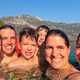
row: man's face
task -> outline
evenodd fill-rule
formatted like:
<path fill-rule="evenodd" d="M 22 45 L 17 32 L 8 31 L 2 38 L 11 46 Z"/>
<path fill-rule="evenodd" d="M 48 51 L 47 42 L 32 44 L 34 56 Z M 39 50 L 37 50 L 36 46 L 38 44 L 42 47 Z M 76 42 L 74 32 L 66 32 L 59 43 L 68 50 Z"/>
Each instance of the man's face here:
<path fill-rule="evenodd" d="M 3 29 L 1 30 L 2 42 L 2 49 L 3 53 L 5 53 L 7 55 L 11 55 L 11 52 L 12 54 L 15 50 L 16 38 L 16 36 L 15 31 L 9 28 L 5 28 L 7 29 Z"/>

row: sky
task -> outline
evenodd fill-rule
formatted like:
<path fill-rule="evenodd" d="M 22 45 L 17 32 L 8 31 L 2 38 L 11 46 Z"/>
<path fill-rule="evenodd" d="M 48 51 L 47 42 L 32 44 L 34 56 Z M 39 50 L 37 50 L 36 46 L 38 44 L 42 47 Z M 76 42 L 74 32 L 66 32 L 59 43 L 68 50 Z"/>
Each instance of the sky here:
<path fill-rule="evenodd" d="M 16 16 L 24 14 L 27 15 L 31 15 L 36 16 L 42 19 L 42 20 L 54 22 L 63 23 L 80 23 L 80 0 L 0 0 L 0 18 L 2 18 L 4 16 Z"/>

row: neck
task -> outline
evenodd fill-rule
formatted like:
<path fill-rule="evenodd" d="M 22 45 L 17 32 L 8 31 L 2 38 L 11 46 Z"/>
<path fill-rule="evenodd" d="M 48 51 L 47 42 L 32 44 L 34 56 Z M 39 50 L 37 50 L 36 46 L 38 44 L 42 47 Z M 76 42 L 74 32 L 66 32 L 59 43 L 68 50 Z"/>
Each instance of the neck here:
<path fill-rule="evenodd" d="M 22 55 L 21 55 L 19 59 L 23 61 L 23 62 L 29 64 L 27 65 L 31 65 L 34 64 L 35 60 L 34 57 L 33 57 L 29 59 L 24 58 Z"/>
<path fill-rule="evenodd" d="M 4 58 L 8 58 L 13 56 L 16 55 L 16 52 L 14 52 L 10 54 L 1 53 L 4 55 Z"/>

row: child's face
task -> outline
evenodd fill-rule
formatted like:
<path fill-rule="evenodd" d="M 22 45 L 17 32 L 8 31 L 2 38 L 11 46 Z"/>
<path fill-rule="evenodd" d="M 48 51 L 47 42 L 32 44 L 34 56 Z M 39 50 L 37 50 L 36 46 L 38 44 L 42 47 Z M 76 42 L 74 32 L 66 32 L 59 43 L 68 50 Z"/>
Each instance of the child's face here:
<path fill-rule="evenodd" d="M 31 37 L 33 38 L 29 37 L 26 38 L 26 36 L 23 36 L 20 43 L 21 54 L 24 58 L 28 60 L 32 58 L 33 57 L 35 53 L 37 48 L 37 44 L 35 40 L 35 38 Z"/>
<path fill-rule="evenodd" d="M 0 54 L 1 52 L 1 38 L 0 40 Z"/>
<path fill-rule="evenodd" d="M 80 38 L 79 36 L 78 42 L 76 44 L 75 55 L 76 58 L 80 66 Z"/>
<path fill-rule="evenodd" d="M 44 43 L 47 32 L 46 34 L 45 29 L 44 29 L 38 32 L 39 37 L 38 38 L 38 45 L 40 46 Z"/>

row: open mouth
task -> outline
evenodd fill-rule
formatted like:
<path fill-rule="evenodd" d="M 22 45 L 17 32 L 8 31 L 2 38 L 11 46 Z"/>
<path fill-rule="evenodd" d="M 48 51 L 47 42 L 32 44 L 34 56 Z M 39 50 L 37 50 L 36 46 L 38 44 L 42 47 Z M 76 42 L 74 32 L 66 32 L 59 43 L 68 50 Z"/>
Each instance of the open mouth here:
<path fill-rule="evenodd" d="M 27 56 L 31 56 L 32 54 L 32 52 L 30 52 L 26 51 L 25 54 Z"/>
<path fill-rule="evenodd" d="M 51 61 L 54 63 L 60 63 L 61 62 L 61 58 L 51 58 Z"/>
<path fill-rule="evenodd" d="M 11 50 L 12 48 L 12 46 L 10 46 L 6 47 L 7 50 Z"/>

